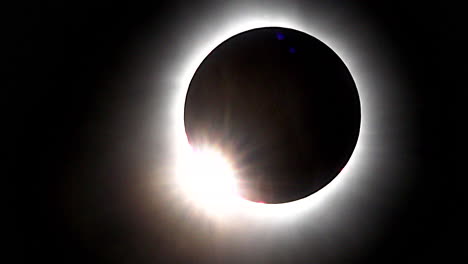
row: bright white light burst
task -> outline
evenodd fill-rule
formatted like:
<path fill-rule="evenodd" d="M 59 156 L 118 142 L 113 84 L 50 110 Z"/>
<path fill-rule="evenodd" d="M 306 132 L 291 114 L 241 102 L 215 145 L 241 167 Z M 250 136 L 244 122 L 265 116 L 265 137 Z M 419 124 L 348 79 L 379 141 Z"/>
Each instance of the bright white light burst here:
<path fill-rule="evenodd" d="M 204 149 L 195 149 L 188 146 L 178 166 L 177 180 L 183 191 L 186 192 L 190 200 L 203 207 L 218 210 L 228 209 L 234 203 L 240 199 L 237 188 L 237 184 L 235 176 L 235 171 L 227 159 L 219 152 L 213 149 L 206 148 Z"/>

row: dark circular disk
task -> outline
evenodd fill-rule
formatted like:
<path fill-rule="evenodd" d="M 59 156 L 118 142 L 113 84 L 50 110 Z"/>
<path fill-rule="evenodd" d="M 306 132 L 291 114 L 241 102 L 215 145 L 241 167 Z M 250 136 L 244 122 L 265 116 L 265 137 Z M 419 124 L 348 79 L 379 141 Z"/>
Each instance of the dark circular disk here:
<path fill-rule="evenodd" d="M 184 113 L 185 130 L 190 144 L 195 148 L 213 147 L 225 154 L 236 168 L 242 197 L 255 202 L 274 203 L 286 203 L 306 197 L 321 189 L 336 177 L 352 155 L 359 135 L 361 115 L 358 91 L 349 70 L 335 52 L 319 40 L 303 32 L 287 28 L 270 27 L 250 30 L 231 37 L 213 50 L 203 61 L 192 78 L 186 97 Z"/>

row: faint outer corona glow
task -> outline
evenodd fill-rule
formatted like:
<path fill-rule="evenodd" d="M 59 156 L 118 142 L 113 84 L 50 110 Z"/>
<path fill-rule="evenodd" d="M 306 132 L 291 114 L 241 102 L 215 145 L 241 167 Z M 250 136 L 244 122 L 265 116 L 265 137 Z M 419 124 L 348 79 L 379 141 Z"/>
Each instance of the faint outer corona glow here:
<path fill-rule="evenodd" d="M 235 215 L 249 218 L 256 217 L 275 219 L 291 218 L 313 210 L 321 210 L 324 204 L 332 205 L 328 200 L 339 195 L 345 195 L 347 189 L 352 188 L 359 176 L 359 169 L 365 160 L 366 133 L 370 111 L 363 88 L 364 82 L 357 72 L 357 68 L 353 67 L 352 56 L 344 50 L 344 45 L 337 42 L 335 38 L 301 22 L 282 16 L 274 20 L 257 16 L 246 15 L 241 18 L 235 16 L 230 24 L 218 27 L 219 31 L 203 34 L 202 41 L 196 41 L 190 52 L 178 64 L 173 76 L 177 84 L 172 106 L 171 121 L 171 134 L 176 136 L 172 144 L 176 154 L 175 164 L 177 183 L 184 195 L 189 196 L 186 200 L 191 200 L 196 207 L 201 207 L 210 214 L 218 215 L 222 212 L 228 215 Z M 194 156 L 186 136 L 184 126 L 184 105 L 187 91 L 191 80 L 197 69 L 204 59 L 210 52 L 227 39 L 242 32 L 261 27 L 280 27 L 298 30 L 317 38 L 331 48 L 342 60 L 348 68 L 356 84 L 361 101 L 361 132 L 354 151 L 346 166 L 334 180 L 317 192 L 303 199 L 283 204 L 266 204 L 256 203 L 241 199 L 235 196 L 228 201 L 221 197 L 217 202 L 226 202 L 221 206 L 213 206 L 213 201 L 193 194 L 193 190 L 186 185 L 182 179 L 196 175 L 186 176 L 195 172 L 185 169 L 191 164 L 190 157 Z"/>

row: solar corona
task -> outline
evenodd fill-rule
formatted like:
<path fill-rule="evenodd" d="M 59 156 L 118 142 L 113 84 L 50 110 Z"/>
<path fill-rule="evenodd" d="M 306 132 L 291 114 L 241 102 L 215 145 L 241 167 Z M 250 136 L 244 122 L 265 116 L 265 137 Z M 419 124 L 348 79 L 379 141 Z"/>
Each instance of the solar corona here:
<path fill-rule="evenodd" d="M 355 83 L 347 67 L 333 50 L 315 37 L 298 30 L 282 27 L 261 27 L 239 33 L 221 43 L 202 61 L 192 77 L 184 99 L 183 127 L 185 136 L 185 149 L 179 173 L 179 182 L 192 198 L 205 206 L 217 204 L 216 210 L 228 207 L 245 208 L 246 204 L 251 206 L 286 205 L 313 195 L 333 180 L 342 170 L 351 156 L 358 140 L 361 114 L 359 97 Z"/>

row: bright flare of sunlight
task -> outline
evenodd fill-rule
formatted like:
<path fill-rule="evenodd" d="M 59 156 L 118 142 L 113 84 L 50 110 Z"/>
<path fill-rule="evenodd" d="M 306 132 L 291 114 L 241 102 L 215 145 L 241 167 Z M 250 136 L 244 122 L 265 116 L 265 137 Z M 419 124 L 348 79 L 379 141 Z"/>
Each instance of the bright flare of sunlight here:
<path fill-rule="evenodd" d="M 234 169 L 226 158 L 218 151 L 211 149 L 195 149 L 188 146 L 184 160 L 179 164 L 178 182 L 182 189 L 189 194 L 190 199 L 205 207 L 220 209 L 225 208 L 234 202 L 239 199 Z"/>

